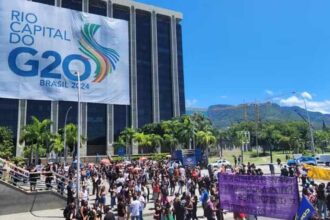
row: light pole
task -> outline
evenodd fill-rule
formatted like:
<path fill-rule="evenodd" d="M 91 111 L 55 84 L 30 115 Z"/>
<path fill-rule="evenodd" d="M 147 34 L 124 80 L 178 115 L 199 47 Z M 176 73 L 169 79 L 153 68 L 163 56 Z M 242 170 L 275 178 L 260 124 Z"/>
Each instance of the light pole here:
<path fill-rule="evenodd" d="M 77 157 L 76 155 L 77 161 L 77 182 L 76 197 L 77 209 L 79 212 L 79 201 L 80 183 L 80 145 L 81 127 L 81 122 L 80 118 L 81 114 L 80 97 L 81 93 L 80 92 L 80 74 L 81 73 L 77 72 L 76 73 L 78 80 L 78 130 L 77 139 L 78 137 L 77 142 Z"/>
<path fill-rule="evenodd" d="M 66 126 L 68 114 L 72 108 L 72 106 L 70 106 L 67 110 L 66 112 L 64 124 L 64 166 L 66 166 L 67 160 L 67 153 L 66 138 Z"/>
<path fill-rule="evenodd" d="M 313 132 L 312 128 L 309 114 L 306 103 L 305 97 L 302 96 L 304 102 L 306 114 L 307 114 L 308 123 L 310 135 L 311 141 L 311 149 L 314 155 L 315 155 L 315 151 L 314 140 Z"/>

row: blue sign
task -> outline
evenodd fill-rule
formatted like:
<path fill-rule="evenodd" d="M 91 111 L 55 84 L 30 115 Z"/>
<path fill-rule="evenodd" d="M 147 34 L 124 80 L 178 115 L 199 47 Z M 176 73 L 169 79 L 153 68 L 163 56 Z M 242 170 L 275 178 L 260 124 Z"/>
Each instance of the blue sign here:
<path fill-rule="evenodd" d="M 310 217 L 314 214 L 315 210 L 314 207 L 313 207 L 305 196 L 304 195 L 301 201 L 300 206 L 298 210 L 297 215 L 295 219 L 298 220 L 305 220 L 310 219 Z"/>
<path fill-rule="evenodd" d="M 194 154 L 192 155 L 184 155 L 183 158 L 183 165 L 186 166 L 195 166 L 196 164 L 196 158 Z"/>
<path fill-rule="evenodd" d="M 126 154 L 126 150 L 125 147 L 119 147 L 117 151 L 117 155 L 120 156 L 124 156 Z"/>

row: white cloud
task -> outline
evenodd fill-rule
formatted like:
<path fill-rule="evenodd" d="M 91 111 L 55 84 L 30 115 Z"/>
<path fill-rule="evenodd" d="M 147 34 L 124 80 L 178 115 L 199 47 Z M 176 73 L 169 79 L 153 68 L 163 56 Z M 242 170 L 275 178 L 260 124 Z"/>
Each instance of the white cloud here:
<path fill-rule="evenodd" d="M 186 99 L 186 107 L 196 107 L 196 105 L 198 102 L 198 100 L 196 99 Z"/>
<path fill-rule="evenodd" d="M 301 96 L 306 99 L 312 100 L 312 95 L 309 93 L 305 91 L 301 93 Z"/>
<path fill-rule="evenodd" d="M 272 90 L 265 90 L 265 92 L 266 94 L 271 96 L 275 94 L 274 93 Z"/>
<path fill-rule="evenodd" d="M 312 101 L 312 96 L 308 93 L 307 92 L 303 92 L 301 95 L 305 98 L 306 102 L 307 108 L 309 111 L 318 112 L 329 114 L 330 114 L 330 100 L 316 101 Z M 287 106 L 297 106 L 303 108 L 305 108 L 304 102 L 303 98 L 294 95 L 284 99 L 282 99 L 278 102 L 282 105 Z"/>
<path fill-rule="evenodd" d="M 223 95 L 219 97 L 221 98 L 219 99 L 225 99 L 229 97 L 225 95 Z"/>

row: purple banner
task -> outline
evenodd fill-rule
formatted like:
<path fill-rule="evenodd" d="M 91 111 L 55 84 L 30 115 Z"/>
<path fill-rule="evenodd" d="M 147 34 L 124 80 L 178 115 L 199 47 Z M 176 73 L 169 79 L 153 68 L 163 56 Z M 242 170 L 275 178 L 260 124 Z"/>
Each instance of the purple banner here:
<path fill-rule="evenodd" d="M 295 216 L 299 205 L 299 200 L 297 179 L 294 177 L 266 176 L 257 176 L 235 175 L 224 174 L 218 173 L 220 202 L 223 209 L 231 211 L 254 215 L 261 216 L 292 220 Z"/>

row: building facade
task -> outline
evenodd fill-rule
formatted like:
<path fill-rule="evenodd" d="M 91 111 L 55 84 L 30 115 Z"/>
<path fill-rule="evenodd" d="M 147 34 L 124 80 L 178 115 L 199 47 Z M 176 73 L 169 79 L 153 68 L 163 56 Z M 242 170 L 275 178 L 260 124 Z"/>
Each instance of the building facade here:
<path fill-rule="evenodd" d="M 114 154 L 113 144 L 118 138 L 121 131 L 127 127 L 139 128 L 146 124 L 168 119 L 185 113 L 185 102 L 183 64 L 181 13 L 144 4 L 131 0 L 32 0 L 35 2 L 81 11 L 128 21 L 129 25 L 130 71 L 130 96 L 131 104 L 127 106 L 106 104 L 81 103 L 81 114 L 82 133 L 87 139 L 81 150 L 81 156 Z M 13 132 L 16 146 L 16 155 L 21 155 L 23 147 L 19 141 L 22 128 L 31 121 L 31 116 L 35 116 L 40 120 L 48 118 L 54 122 L 50 130 L 54 133 L 65 126 L 65 118 L 67 114 L 66 123 L 72 123 L 77 124 L 77 118 L 78 107 L 76 102 L 56 101 L 19 100 L 11 99 L 0 99 L 0 126 L 8 126 Z M 133 147 L 133 153 L 138 153 L 137 147 Z"/>

